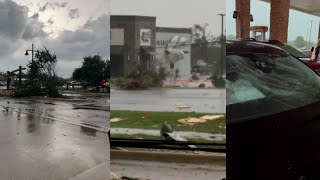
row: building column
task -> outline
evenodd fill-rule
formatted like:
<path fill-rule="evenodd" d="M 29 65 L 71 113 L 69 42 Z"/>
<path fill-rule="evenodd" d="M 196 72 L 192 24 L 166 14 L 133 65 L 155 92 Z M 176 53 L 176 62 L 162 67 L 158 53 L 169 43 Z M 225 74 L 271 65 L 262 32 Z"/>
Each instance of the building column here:
<path fill-rule="evenodd" d="M 288 29 L 289 18 L 290 0 L 270 0 L 271 7 L 270 16 L 270 40 L 278 40 L 283 43 L 287 43 Z"/>
<path fill-rule="evenodd" d="M 250 0 L 236 0 L 236 11 L 238 12 L 238 16 L 236 22 L 236 37 L 237 39 L 242 38 L 250 38 L 250 19 L 251 21 L 250 12 Z"/>

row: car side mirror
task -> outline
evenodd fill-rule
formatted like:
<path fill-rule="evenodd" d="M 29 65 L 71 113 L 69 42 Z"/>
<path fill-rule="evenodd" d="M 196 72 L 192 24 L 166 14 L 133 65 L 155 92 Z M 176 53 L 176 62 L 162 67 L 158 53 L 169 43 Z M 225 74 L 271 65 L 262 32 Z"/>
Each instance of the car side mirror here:
<path fill-rule="evenodd" d="M 312 47 L 311 50 L 312 53 L 314 51 L 314 47 Z"/>

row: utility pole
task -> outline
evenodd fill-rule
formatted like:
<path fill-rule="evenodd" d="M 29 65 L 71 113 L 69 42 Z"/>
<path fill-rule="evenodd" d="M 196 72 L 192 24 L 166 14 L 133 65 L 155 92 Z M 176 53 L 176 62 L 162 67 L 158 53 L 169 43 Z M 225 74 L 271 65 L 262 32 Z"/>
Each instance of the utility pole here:
<path fill-rule="evenodd" d="M 220 15 L 222 20 L 221 23 L 222 21 L 221 30 L 221 68 L 220 77 L 222 80 L 223 76 L 223 70 L 224 54 L 225 54 L 224 51 L 224 37 L 223 39 L 224 33 L 224 18 L 225 14 L 217 14 Z"/>
<path fill-rule="evenodd" d="M 313 20 L 311 20 L 310 28 L 309 39 L 309 45 L 308 43 L 309 50 L 311 47 L 310 48 L 311 43 L 311 39 L 312 27 Z"/>

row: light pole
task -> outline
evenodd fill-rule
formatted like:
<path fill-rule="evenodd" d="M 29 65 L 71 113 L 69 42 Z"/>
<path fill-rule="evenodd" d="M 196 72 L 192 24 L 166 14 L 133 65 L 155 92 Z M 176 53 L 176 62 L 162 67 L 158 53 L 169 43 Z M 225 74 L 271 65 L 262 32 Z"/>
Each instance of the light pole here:
<path fill-rule="evenodd" d="M 35 74 L 34 69 L 35 71 L 34 67 L 35 69 L 34 62 L 34 52 L 40 53 L 38 52 L 40 51 L 34 50 L 34 44 L 32 44 L 32 46 L 31 50 L 29 50 L 27 49 L 25 53 L 26 57 L 27 56 L 30 54 L 27 52 L 31 51 L 32 55 L 32 60 L 30 70 L 31 70 L 31 74 L 32 74 L 30 78 L 30 79 L 33 85 L 34 83 L 34 78 Z"/>
<path fill-rule="evenodd" d="M 313 20 L 311 20 L 310 28 L 309 39 L 309 43 L 308 46 L 310 50 L 311 41 L 311 37 L 312 27 Z"/>
<path fill-rule="evenodd" d="M 223 79 L 223 64 L 224 60 L 223 62 L 224 56 L 224 37 L 223 39 L 224 31 L 224 18 L 225 14 L 217 14 L 221 16 L 222 21 L 220 22 L 222 22 L 221 29 L 222 27 L 221 32 L 221 70 L 220 74 L 221 72 L 220 76 L 221 74 L 220 78 Z"/>
<path fill-rule="evenodd" d="M 34 50 L 34 44 L 32 44 L 32 49 L 30 50 L 27 49 L 25 55 L 28 56 L 29 55 L 28 51 L 31 51 L 32 53 L 32 64 L 34 60 L 34 52 L 40 53 L 38 52 L 40 51 Z"/>

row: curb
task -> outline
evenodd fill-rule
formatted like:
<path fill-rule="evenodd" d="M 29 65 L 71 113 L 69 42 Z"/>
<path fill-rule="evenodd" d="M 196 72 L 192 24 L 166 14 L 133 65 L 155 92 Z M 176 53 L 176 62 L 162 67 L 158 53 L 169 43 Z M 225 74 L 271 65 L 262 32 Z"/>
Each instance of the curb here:
<path fill-rule="evenodd" d="M 128 151 L 122 150 L 115 150 L 111 149 L 110 152 L 110 159 L 132 160 L 143 161 L 149 161 L 166 162 L 198 164 L 214 164 L 225 165 L 226 163 L 226 155 L 225 153 L 221 153 L 199 154 L 178 153 L 166 152 L 151 152 L 132 150 Z"/>

